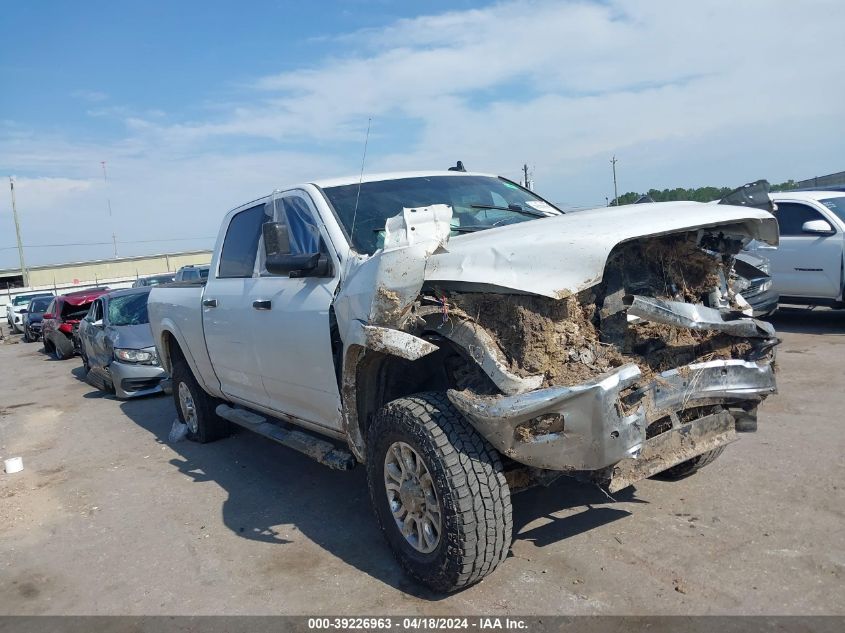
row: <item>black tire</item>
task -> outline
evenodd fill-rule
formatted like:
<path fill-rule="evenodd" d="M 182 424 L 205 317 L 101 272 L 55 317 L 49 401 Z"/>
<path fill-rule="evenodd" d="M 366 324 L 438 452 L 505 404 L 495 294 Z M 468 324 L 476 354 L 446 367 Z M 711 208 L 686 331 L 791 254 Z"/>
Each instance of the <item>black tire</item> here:
<path fill-rule="evenodd" d="M 174 359 L 172 381 L 174 402 L 179 420 L 188 426 L 187 438 L 200 443 L 208 443 L 228 436 L 231 431 L 230 423 L 216 414 L 215 409 L 220 401 L 206 393 L 199 385 L 186 361 L 182 357 Z M 184 385 L 190 394 L 196 418 L 195 425 L 190 424 L 180 398 L 180 385 Z"/>
<path fill-rule="evenodd" d="M 25 326 L 24 325 L 23 340 L 26 343 L 34 342 L 34 339 L 31 337 L 29 328 Z"/>
<path fill-rule="evenodd" d="M 654 477 L 672 481 L 681 479 L 691 475 L 712 462 L 724 452 L 725 445 L 702 454 L 659 473 Z"/>
<path fill-rule="evenodd" d="M 43 351 L 45 354 L 52 355 L 53 353 L 53 348 L 52 343 L 48 336 L 43 336 L 42 340 L 43 344 Z"/>
<path fill-rule="evenodd" d="M 62 361 L 71 358 L 74 354 L 73 344 L 70 340 L 63 336 L 57 341 L 54 340 L 52 345 L 53 355 L 56 360 Z"/>
<path fill-rule="evenodd" d="M 376 414 L 368 432 L 367 451 L 367 470 L 370 495 L 377 519 L 386 540 L 400 564 L 410 576 L 437 592 L 450 592 L 463 589 L 481 580 L 495 569 L 507 555 L 511 544 L 513 526 L 510 493 L 504 474 L 499 454 L 455 409 L 445 394 L 440 392 L 419 394 L 391 401 Z M 432 476 L 433 486 L 439 501 L 441 521 L 440 537 L 435 549 L 427 555 L 415 549 L 400 532 L 389 505 L 385 483 L 385 460 L 388 450 L 396 442 L 403 442 L 415 450 Z"/>

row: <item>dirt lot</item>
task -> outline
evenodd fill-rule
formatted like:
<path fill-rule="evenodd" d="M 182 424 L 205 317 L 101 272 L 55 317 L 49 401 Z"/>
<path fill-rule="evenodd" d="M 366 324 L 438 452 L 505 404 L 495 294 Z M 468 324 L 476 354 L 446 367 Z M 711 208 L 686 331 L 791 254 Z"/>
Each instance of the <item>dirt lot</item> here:
<path fill-rule="evenodd" d="M 167 443 L 175 408 L 166 395 L 122 403 L 82 382 L 80 361 L 55 362 L 41 353 L 39 344 L 0 344 L 0 456 L 23 455 L 25 472 L 0 476 L 0 614 L 505 614 L 845 613 L 845 435 L 841 432 L 845 368 L 845 312 L 783 312 L 775 321 L 785 343 L 780 348 L 780 394 L 763 405 L 759 433 L 743 436 L 713 465 L 682 482 L 645 481 L 616 495 L 615 503 L 596 488 L 567 481 L 515 496 L 515 537 L 510 558 L 482 584 L 446 598 L 422 592 L 399 572 L 378 532 L 368 502 L 363 468 L 344 475 L 244 431 L 215 444 Z"/>

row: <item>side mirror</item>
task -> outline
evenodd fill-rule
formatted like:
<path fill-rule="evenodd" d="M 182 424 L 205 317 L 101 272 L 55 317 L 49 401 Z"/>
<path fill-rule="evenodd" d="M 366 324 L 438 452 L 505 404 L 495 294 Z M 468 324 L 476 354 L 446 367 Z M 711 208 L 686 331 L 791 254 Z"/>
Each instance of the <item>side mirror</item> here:
<path fill-rule="evenodd" d="M 273 275 L 287 275 L 292 278 L 312 276 L 317 277 L 329 276 L 330 266 L 329 258 L 322 253 L 292 254 L 291 251 L 288 227 L 285 223 L 275 222 L 270 222 L 262 225 L 265 255 L 265 269 Z"/>
<path fill-rule="evenodd" d="M 278 222 L 269 222 L 262 225 L 262 234 L 264 242 L 265 253 L 268 259 L 272 256 L 287 255 L 291 254 L 288 226 L 284 223 Z"/>
<path fill-rule="evenodd" d="M 826 220 L 814 220 L 805 222 L 802 226 L 802 232 L 811 234 L 830 235 L 835 233 L 831 225 Z"/>
<path fill-rule="evenodd" d="M 20 311 L 21 314 L 27 314 L 29 312 L 28 309 L 25 308 Z"/>

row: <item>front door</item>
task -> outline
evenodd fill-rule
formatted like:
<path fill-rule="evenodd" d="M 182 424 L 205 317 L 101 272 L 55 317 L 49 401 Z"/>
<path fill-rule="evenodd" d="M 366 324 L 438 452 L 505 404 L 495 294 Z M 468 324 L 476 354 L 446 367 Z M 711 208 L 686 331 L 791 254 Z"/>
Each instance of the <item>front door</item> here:
<path fill-rule="evenodd" d="M 111 354 L 106 345 L 105 332 L 106 325 L 105 320 L 106 310 L 104 298 L 95 300 L 84 320 L 86 321 L 84 328 L 80 325 L 80 335 L 89 365 L 92 369 L 101 370 L 112 362 Z"/>
<path fill-rule="evenodd" d="M 330 309 L 338 282 L 338 261 L 330 252 L 314 206 L 307 192 L 294 191 L 283 194 L 274 200 L 274 220 L 288 224 L 292 253 L 297 254 L 321 252 L 333 258 L 333 276 L 323 278 L 315 277 L 293 278 L 271 275 L 262 269 L 251 291 L 252 310 L 251 327 L 256 354 L 270 408 L 316 424 L 337 430 L 341 430 L 340 396 L 332 349 Z"/>
<path fill-rule="evenodd" d="M 807 221 L 823 220 L 833 228 L 834 224 L 817 209 L 807 204 L 790 201 L 777 202 L 776 214 L 780 229 L 780 243 L 776 250 L 766 250 L 762 253 L 770 259 L 771 273 L 776 290 L 783 296 L 835 299 L 840 294 L 843 236 L 837 231 L 829 235 L 804 232 L 802 228 Z"/>

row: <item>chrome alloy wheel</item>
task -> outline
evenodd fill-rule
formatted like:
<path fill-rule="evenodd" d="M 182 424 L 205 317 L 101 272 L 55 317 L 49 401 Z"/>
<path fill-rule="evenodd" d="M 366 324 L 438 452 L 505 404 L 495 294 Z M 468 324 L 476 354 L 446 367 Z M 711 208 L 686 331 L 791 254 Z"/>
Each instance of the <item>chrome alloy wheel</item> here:
<path fill-rule="evenodd" d="M 440 540 L 442 522 L 440 505 L 435 491 L 432 477 L 422 458 L 411 446 L 403 442 L 395 442 L 387 449 L 384 465 L 384 480 L 389 507 L 398 528 L 409 544 L 416 550 L 425 554 L 433 552 L 437 547 Z"/>
<path fill-rule="evenodd" d="M 187 425 L 189 430 L 194 434 L 198 433 L 198 418 L 193 398 L 189 388 L 184 382 L 179 382 L 178 393 L 180 406 L 184 421 Z"/>

